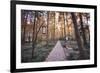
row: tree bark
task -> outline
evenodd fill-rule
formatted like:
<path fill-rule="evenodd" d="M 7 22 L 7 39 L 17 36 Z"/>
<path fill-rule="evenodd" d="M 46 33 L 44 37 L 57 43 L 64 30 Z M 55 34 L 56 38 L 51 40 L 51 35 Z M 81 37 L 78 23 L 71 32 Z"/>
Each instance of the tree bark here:
<path fill-rule="evenodd" d="M 65 20 L 66 13 L 64 13 L 64 36 L 65 34 L 64 38 L 66 39 L 66 26 L 65 28 L 66 18 Z"/>
<path fill-rule="evenodd" d="M 47 48 L 48 46 L 48 40 L 49 34 L 48 33 L 49 21 L 49 11 L 47 11 Z"/>
<path fill-rule="evenodd" d="M 76 39 L 78 46 L 80 54 L 78 55 L 80 55 L 79 58 L 80 59 L 85 59 L 85 56 L 83 44 L 81 40 L 80 35 L 78 30 L 76 18 L 74 14 L 75 13 L 71 13 L 74 26 Z"/>
<path fill-rule="evenodd" d="M 36 20 L 37 14 L 36 16 L 36 12 L 35 10 L 34 19 L 33 28 L 32 41 L 32 58 L 34 57 L 33 53 L 34 54 L 35 43 L 34 39 L 35 35 L 35 30 Z"/>
<path fill-rule="evenodd" d="M 53 39 L 55 42 L 55 11 L 54 14 L 54 39 Z"/>
<path fill-rule="evenodd" d="M 34 55 L 35 44 L 36 46 L 38 34 L 41 28 L 44 23 L 44 20 L 40 26 L 37 26 L 36 19 L 36 17 L 38 21 L 39 20 L 37 11 L 35 11 L 34 21 L 33 30 L 33 35 L 32 46 L 33 50 L 32 48 L 32 59 Z M 38 30 L 37 31 L 37 29 L 38 29 Z"/>
<path fill-rule="evenodd" d="M 83 26 L 82 14 L 80 12 L 79 16 L 80 18 L 80 22 L 82 33 L 82 35 L 84 46 L 88 45 L 87 44 L 85 32 L 85 30 Z"/>
<path fill-rule="evenodd" d="M 26 28 L 27 20 L 27 15 L 26 18 L 23 18 L 22 16 L 22 21 L 23 31 L 22 44 L 26 43 L 25 42 L 25 38 L 26 30 L 25 32 Z M 23 15 L 23 14 L 24 13 L 20 14 Z"/>
<path fill-rule="evenodd" d="M 86 14 L 87 23 L 87 27 L 89 35 L 89 42 L 90 40 L 90 31 L 88 21 L 89 17 L 88 19 L 88 14 Z"/>

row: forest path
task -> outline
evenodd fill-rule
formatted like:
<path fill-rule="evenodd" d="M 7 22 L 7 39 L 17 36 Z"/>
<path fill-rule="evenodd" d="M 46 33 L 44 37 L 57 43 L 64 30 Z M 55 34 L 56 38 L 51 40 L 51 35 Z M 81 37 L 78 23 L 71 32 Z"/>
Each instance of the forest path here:
<path fill-rule="evenodd" d="M 66 60 L 66 56 L 67 50 L 64 48 L 62 46 L 60 41 L 57 41 L 57 42 L 53 49 L 50 53 L 46 59 L 46 61 L 62 61 Z"/>

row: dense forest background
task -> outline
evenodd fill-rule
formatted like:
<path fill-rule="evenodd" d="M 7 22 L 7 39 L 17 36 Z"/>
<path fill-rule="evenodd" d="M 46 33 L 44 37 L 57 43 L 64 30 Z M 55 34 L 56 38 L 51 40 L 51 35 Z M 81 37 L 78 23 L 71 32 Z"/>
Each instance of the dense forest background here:
<path fill-rule="evenodd" d="M 66 53 L 70 54 L 69 55 L 65 57 L 67 58 L 64 60 L 85 60 L 90 58 L 90 28 L 89 30 L 90 24 L 90 15 L 89 13 L 69 12 L 50 11 L 41 11 L 35 10 L 37 11 L 31 10 L 21 10 L 21 61 L 24 62 L 40 62 L 45 61 L 48 56 L 50 53 L 54 48 L 54 47 L 57 43 L 57 41 L 61 41 L 60 42 L 63 48 L 68 49 L 69 49 L 68 52 L 65 51 L 64 53 Z"/>

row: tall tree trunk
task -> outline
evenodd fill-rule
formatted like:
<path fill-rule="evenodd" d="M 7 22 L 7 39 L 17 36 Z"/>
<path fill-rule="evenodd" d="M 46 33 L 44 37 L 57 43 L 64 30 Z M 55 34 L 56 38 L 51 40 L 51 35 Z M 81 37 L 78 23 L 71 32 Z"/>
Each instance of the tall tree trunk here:
<path fill-rule="evenodd" d="M 38 17 L 38 13 L 39 12 L 35 11 L 34 21 L 33 30 L 33 38 L 32 43 L 33 41 L 32 45 L 32 49 L 33 47 L 32 52 L 32 59 L 33 57 L 35 46 L 37 42 L 37 40 L 38 34 L 41 28 L 44 23 L 44 21 L 42 22 L 43 23 L 38 26 L 37 25 L 36 21 L 36 17 L 38 21 L 39 20 Z M 37 29 L 38 29 L 38 30 L 37 31 Z"/>
<path fill-rule="evenodd" d="M 65 20 L 66 13 L 64 13 L 64 37 L 66 40 L 66 29 L 65 24 L 66 26 L 65 22 L 66 24 L 66 18 Z"/>
<path fill-rule="evenodd" d="M 80 22 L 82 33 L 82 35 L 84 46 L 88 45 L 87 44 L 85 32 L 85 30 L 83 26 L 82 14 L 80 13 L 79 12 Z"/>
<path fill-rule="evenodd" d="M 49 11 L 47 11 L 47 48 L 48 46 L 48 36 L 49 38 L 48 32 L 49 20 Z"/>
<path fill-rule="evenodd" d="M 83 44 L 81 40 L 80 35 L 78 30 L 76 18 L 74 14 L 75 13 L 71 13 L 74 26 L 76 39 L 77 41 L 78 46 L 80 54 L 79 59 L 85 59 L 85 54 Z"/>
<path fill-rule="evenodd" d="M 88 14 L 86 15 L 87 23 L 87 28 L 89 35 L 89 42 L 90 40 L 90 32 L 88 20 Z"/>
<path fill-rule="evenodd" d="M 30 43 L 30 31 L 28 34 L 28 43 Z"/>
<path fill-rule="evenodd" d="M 22 20 L 23 32 L 22 43 L 23 45 L 25 42 L 25 37 L 26 33 L 25 29 L 26 31 L 27 19 L 27 15 L 25 19 L 23 17 Z"/>
<path fill-rule="evenodd" d="M 26 30 L 25 32 L 26 28 L 26 20 L 23 26 L 23 35 L 22 44 L 26 43 L 25 42 L 25 40 Z"/>
<path fill-rule="evenodd" d="M 54 13 L 54 42 L 55 40 L 55 11 Z"/>
<path fill-rule="evenodd" d="M 36 12 L 35 10 L 34 19 L 33 28 L 32 41 L 32 59 L 34 57 L 34 53 L 35 43 L 34 39 L 35 41 L 35 31 L 36 27 L 35 29 L 36 24 L 36 20 L 37 14 L 36 16 Z"/>
<path fill-rule="evenodd" d="M 69 36 L 70 38 L 69 33 L 69 28 L 67 16 L 66 17 L 66 23 L 67 27 L 66 25 L 67 31 L 67 37 L 69 41 Z M 68 14 L 68 13 L 67 12 L 67 14 Z"/>
<path fill-rule="evenodd" d="M 61 22 L 60 20 L 61 24 L 61 31 L 62 35 L 61 38 L 65 37 L 64 36 L 63 31 L 63 23 L 62 25 L 63 20 L 62 11 L 60 15 L 61 15 Z"/>

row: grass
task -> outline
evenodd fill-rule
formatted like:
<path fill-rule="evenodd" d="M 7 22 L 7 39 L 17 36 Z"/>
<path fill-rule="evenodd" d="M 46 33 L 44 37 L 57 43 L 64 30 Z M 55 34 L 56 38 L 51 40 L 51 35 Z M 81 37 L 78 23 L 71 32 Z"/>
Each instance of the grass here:
<path fill-rule="evenodd" d="M 49 41 L 48 44 L 48 46 L 45 42 L 41 42 L 37 43 L 37 45 L 35 47 L 33 57 L 32 59 L 32 51 L 33 47 L 32 49 L 32 44 L 30 44 L 26 43 L 23 47 L 22 45 L 21 54 L 21 59 L 22 63 L 33 62 L 44 62 L 47 57 L 52 50 L 54 46 L 54 45 L 57 43 L 53 41 Z M 67 45 L 69 47 L 73 48 L 73 50 L 72 48 L 73 52 L 69 53 L 69 55 L 67 59 L 68 60 L 80 60 L 79 56 L 79 52 L 78 48 L 77 43 L 74 39 L 74 41 L 70 41 L 60 40 L 62 45 L 63 47 L 63 45 Z M 89 44 L 91 43 L 88 43 L 85 50 L 86 54 L 86 59 L 89 59 L 90 57 L 90 49 L 88 48 L 90 48 Z"/>
<path fill-rule="evenodd" d="M 25 62 L 23 63 L 28 62 L 41 62 L 45 61 L 45 60 L 51 51 L 54 46 L 54 43 L 53 42 L 49 42 L 49 44 L 47 46 L 46 44 L 42 45 L 42 43 L 37 43 L 37 44 L 34 50 L 33 59 L 32 56 L 32 46 L 29 44 L 28 43 L 26 47 L 25 44 L 22 48 L 22 52 L 21 50 L 22 56 L 21 55 L 22 59 L 22 62 Z"/>

